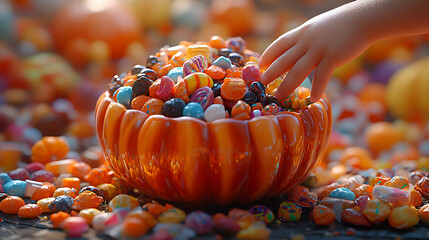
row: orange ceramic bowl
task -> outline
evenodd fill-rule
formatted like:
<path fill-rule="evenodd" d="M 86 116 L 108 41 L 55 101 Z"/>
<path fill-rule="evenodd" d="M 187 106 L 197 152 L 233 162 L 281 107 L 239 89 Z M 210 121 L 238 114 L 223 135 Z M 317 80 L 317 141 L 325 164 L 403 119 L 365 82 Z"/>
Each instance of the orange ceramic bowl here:
<path fill-rule="evenodd" d="M 249 203 L 262 198 L 268 198 L 284 193 L 303 181 L 322 158 L 331 129 L 331 113 L 330 104 L 325 95 L 319 102 L 312 104 L 296 112 L 282 112 L 274 116 L 262 116 L 249 120 L 221 119 L 210 123 L 191 117 L 170 118 L 160 115 L 148 116 L 142 111 L 128 109 L 113 100 L 106 91 L 99 99 L 96 108 L 96 133 L 106 159 L 111 168 L 126 181 L 146 194 L 160 199 L 197 205 L 227 205 L 233 203 Z"/>

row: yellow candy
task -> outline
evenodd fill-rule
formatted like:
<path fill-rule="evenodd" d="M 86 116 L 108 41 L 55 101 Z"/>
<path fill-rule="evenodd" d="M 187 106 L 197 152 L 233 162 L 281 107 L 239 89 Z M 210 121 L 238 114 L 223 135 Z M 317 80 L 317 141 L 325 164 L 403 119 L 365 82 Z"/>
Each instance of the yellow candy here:
<path fill-rule="evenodd" d="M 184 82 L 186 87 L 186 91 L 188 95 L 189 95 L 193 94 L 196 90 L 202 87 L 208 86 L 209 88 L 213 87 L 213 81 L 211 78 L 211 77 L 204 73 L 198 72 L 186 76 L 183 80 Z"/>
<path fill-rule="evenodd" d="M 195 44 L 190 46 L 189 46 L 186 52 L 186 57 L 189 59 L 195 56 L 200 55 L 204 56 L 209 62 L 210 56 L 210 47 L 206 45 L 203 45 Z"/>
<path fill-rule="evenodd" d="M 283 79 L 279 77 L 280 78 L 277 78 L 273 81 L 267 85 L 266 92 L 267 93 L 274 96 L 277 90 L 277 89 L 282 82 Z"/>

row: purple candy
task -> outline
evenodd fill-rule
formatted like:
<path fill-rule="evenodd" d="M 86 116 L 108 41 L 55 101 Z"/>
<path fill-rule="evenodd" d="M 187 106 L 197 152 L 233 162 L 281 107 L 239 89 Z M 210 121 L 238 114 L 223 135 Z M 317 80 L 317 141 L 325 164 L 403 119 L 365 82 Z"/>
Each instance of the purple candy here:
<path fill-rule="evenodd" d="M 185 222 L 185 225 L 196 232 L 198 235 L 203 234 L 209 233 L 210 232 L 212 228 L 214 223 L 210 216 L 206 213 L 202 211 L 196 211 L 187 215 Z"/>
<path fill-rule="evenodd" d="M 260 110 L 257 109 L 251 112 L 251 118 L 258 117 L 263 115 L 263 112 Z"/>
<path fill-rule="evenodd" d="M 198 89 L 194 92 L 190 100 L 192 102 L 196 102 L 201 104 L 204 109 L 204 110 L 213 103 L 214 95 L 214 94 L 211 88 L 206 86 Z"/>
<path fill-rule="evenodd" d="M 194 57 L 193 57 L 185 62 L 183 66 L 183 76 L 185 77 L 193 73 L 198 72 L 204 72 L 205 69 L 207 69 L 208 65 L 207 59 L 203 56 L 202 55 L 198 55 Z"/>
<path fill-rule="evenodd" d="M 403 63 L 396 61 L 388 60 L 378 64 L 371 74 L 371 81 L 386 84 L 390 79 L 393 74 L 404 66 L 404 63 Z"/>
<path fill-rule="evenodd" d="M 29 179 L 29 174 L 27 170 L 23 168 L 18 168 L 8 173 L 11 179 L 16 180 L 20 180 L 24 181 L 28 179 Z"/>

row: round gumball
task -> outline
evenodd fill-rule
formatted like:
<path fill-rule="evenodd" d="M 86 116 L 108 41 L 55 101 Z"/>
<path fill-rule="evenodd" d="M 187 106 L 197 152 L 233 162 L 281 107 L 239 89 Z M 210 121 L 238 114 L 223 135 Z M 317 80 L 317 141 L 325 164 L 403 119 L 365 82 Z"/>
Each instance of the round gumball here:
<path fill-rule="evenodd" d="M 242 99 L 246 90 L 246 86 L 245 82 L 241 79 L 237 78 L 226 78 L 221 86 L 221 95 L 224 99 L 232 101 Z"/>
<path fill-rule="evenodd" d="M 209 122 L 212 122 L 216 120 L 225 118 L 226 116 L 225 109 L 223 105 L 219 104 L 212 104 L 212 105 L 208 107 L 204 113 L 204 119 Z"/>
<path fill-rule="evenodd" d="M 178 98 L 174 98 L 165 102 L 161 110 L 161 114 L 167 117 L 181 117 L 183 113 L 183 111 L 186 106 L 186 104 L 182 99 Z"/>
<path fill-rule="evenodd" d="M 189 116 L 194 117 L 199 119 L 203 119 L 204 117 L 204 110 L 200 103 L 195 102 L 191 102 L 187 104 L 183 110 L 183 116 Z"/>

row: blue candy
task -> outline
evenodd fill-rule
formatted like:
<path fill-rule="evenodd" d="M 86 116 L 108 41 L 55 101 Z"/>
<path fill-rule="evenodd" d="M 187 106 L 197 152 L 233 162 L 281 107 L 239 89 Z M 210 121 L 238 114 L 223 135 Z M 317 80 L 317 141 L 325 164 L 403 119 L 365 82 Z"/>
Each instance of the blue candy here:
<path fill-rule="evenodd" d="M 351 190 L 341 187 L 343 188 L 338 188 L 332 191 L 329 195 L 330 198 L 333 198 L 342 199 L 354 201 L 355 199 L 355 195 Z"/>
<path fill-rule="evenodd" d="M 132 99 L 133 95 L 132 87 L 130 86 L 126 86 L 118 89 L 117 99 L 118 103 L 120 103 L 127 107 L 129 107 Z"/>
<path fill-rule="evenodd" d="M 232 63 L 230 59 L 222 56 L 220 56 L 220 57 L 216 59 L 213 63 L 213 65 L 215 65 L 222 68 L 226 71 L 226 70 L 231 68 L 232 67 Z"/>
<path fill-rule="evenodd" d="M 61 211 L 69 213 L 72 211 L 72 207 L 74 203 L 74 201 L 72 197 L 66 195 L 63 195 L 56 197 L 54 201 L 49 204 L 48 207 L 51 211 L 51 212 L 55 213 Z"/>
<path fill-rule="evenodd" d="M 0 184 L 3 185 L 4 185 L 8 182 L 12 180 L 8 174 L 6 173 L 0 173 Z"/>
<path fill-rule="evenodd" d="M 183 110 L 183 116 L 189 116 L 194 117 L 199 119 L 203 119 L 204 115 L 204 110 L 200 103 L 195 102 L 191 102 L 187 104 L 187 105 Z"/>
<path fill-rule="evenodd" d="M 4 186 L 4 189 L 5 193 L 11 196 L 25 197 L 24 196 L 27 183 L 25 181 L 19 180 L 10 180 L 12 181 L 8 181 Z"/>
<path fill-rule="evenodd" d="M 179 76 L 182 78 L 184 77 L 183 74 L 183 67 L 178 67 L 171 69 L 167 75 L 169 77 L 173 80 L 174 83 L 177 83 Z"/>

